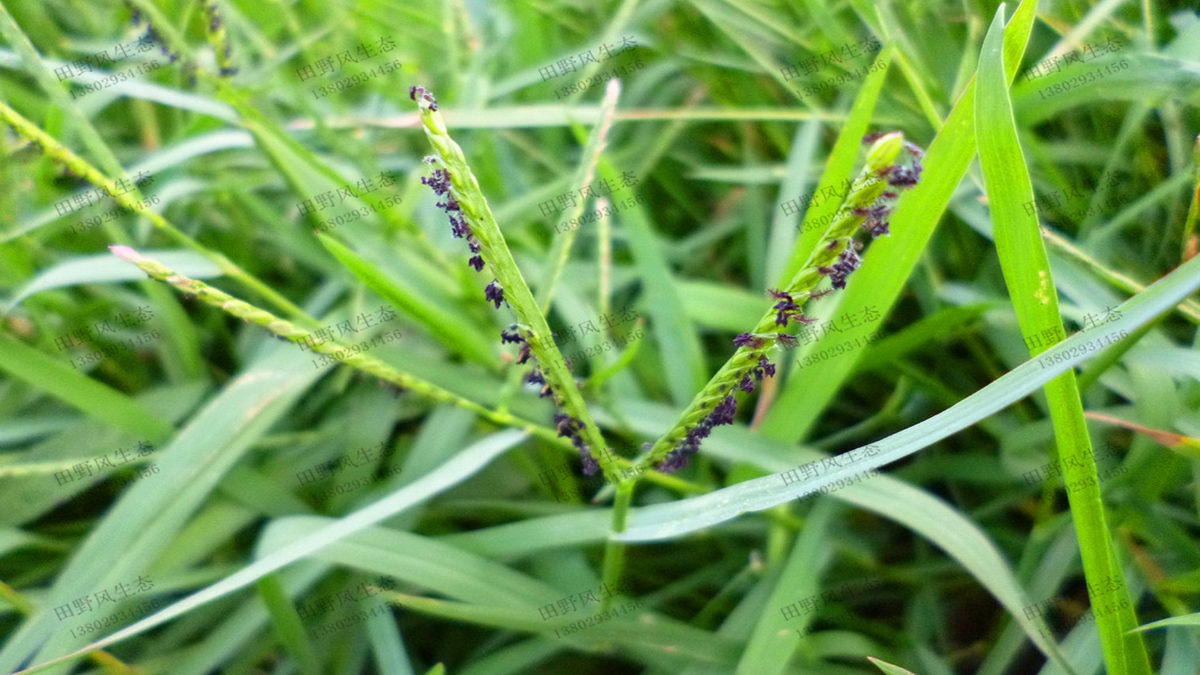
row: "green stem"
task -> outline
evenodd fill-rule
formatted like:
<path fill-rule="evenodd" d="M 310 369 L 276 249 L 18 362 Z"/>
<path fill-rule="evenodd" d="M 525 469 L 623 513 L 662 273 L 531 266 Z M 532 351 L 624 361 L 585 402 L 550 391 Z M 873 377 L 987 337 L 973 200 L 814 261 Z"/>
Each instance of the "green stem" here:
<path fill-rule="evenodd" d="M 625 544 L 614 540 L 610 538 L 606 543 L 603 570 L 603 582 L 610 588 L 617 588 L 623 571 L 625 559 Z M 632 480 L 618 484 L 613 508 L 612 533 L 619 534 L 626 529 L 628 513 L 631 503 L 636 481 Z M 614 598 L 611 594 L 602 601 L 601 612 L 607 611 L 610 607 Z"/>

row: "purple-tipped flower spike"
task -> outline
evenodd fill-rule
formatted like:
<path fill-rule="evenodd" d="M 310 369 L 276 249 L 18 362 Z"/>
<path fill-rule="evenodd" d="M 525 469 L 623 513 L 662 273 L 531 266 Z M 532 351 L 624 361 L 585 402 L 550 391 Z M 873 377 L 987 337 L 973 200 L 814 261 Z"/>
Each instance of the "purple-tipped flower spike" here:
<path fill-rule="evenodd" d="M 773 306 L 751 331 L 737 335 L 732 341 L 739 351 L 709 383 L 661 440 L 653 445 L 650 454 L 665 472 L 685 466 L 690 456 L 698 451 L 701 442 L 715 426 L 734 423 L 737 410 L 736 391 L 751 391 L 766 378 L 776 376 L 777 367 L 764 353 L 764 347 L 773 342 L 787 348 L 798 346 L 798 338 L 783 331 L 792 320 L 805 325 L 818 321 L 803 314 L 803 304 L 827 294 L 832 290 L 815 291 L 823 276 L 829 276 L 833 289 L 845 288 L 848 276 L 861 265 L 861 244 L 853 239 L 860 228 L 877 237 L 889 233 L 888 219 L 901 192 L 917 183 L 920 177 L 922 150 L 907 143 L 900 132 L 868 134 L 862 141 L 870 145 L 864 166 L 849 188 L 832 221 L 815 246 L 808 265 L 794 273 L 787 285 L 769 290 Z M 700 424 L 693 422 L 703 416 Z"/>
<path fill-rule="evenodd" d="M 504 299 L 504 291 L 502 286 L 498 280 L 493 280 L 485 289 L 485 298 L 490 301 L 494 302 L 496 308 L 499 308 Z"/>
<path fill-rule="evenodd" d="M 785 327 L 788 325 L 788 321 L 793 319 L 804 324 L 813 323 L 817 319 L 804 316 L 799 305 L 795 303 L 792 297 L 789 293 L 784 292 L 773 289 L 768 289 L 772 296 L 781 300 L 772 307 L 777 311 L 775 325 Z"/>

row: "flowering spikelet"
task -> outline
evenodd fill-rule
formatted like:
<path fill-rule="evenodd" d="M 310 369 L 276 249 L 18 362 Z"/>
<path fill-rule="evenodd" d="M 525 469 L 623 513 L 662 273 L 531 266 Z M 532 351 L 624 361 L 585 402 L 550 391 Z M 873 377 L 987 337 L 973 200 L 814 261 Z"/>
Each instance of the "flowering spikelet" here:
<path fill-rule="evenodd" d="M 519 365 L 523 365 L 530 360 L 532 353 L 528 344 L 523 344 L 520 349 L 517 357 L 514 362 Z"/>
<path fill-rule="evenodd" d="M 447 194 L 450 189 L 450 175 L 447 170 L 440 168 L 435 170 L 432 176 L 424 177 L 420 178 L 422 183 L 431 187 L 437 196 L 441 196 Z M 431 163 L 435 158 L 426 156 L 425 161 Z M 442 207 L 442 204 L 437 205 Z"/>
<path fill-rule="evenodd" d="M 821 274 L 829 276 L 834 288 L 841 289 L 845 287 L 847 276 L 861 265 L 861 259 L 857 251 L 859 246 L 858 242 L 852 242 L 842 252 L 839 256 L 839 262 L 830 267 L 821 267 L 817 269 Z"/>
<path fill-rule="evenodd" d="M 128 3 L 132 11 L 131 21 L 133 26 L 137 27 L 144 23 L 146 27 L 142 40 L 147 43 L 151 42 L 155 42 L 159 43 L 161 54 L 169 57 L 169 62 L 174 62 L 180 58 L 178 54 L 170 50 L 163 42 L 159 33 L 155 30 L 148 17 L 143 16 L 140 10 Z"/>
<path fill-rule="evenodd" d="M 750 333 L 742 333 L 733 339 L 733 345 L 740 347 L 750 347 L 754 348 L 761 347 L 765 343 L 763 339 L 754 336 Z"/>
<path fill-rule="evenodd" d="M 485 289 L 485 298 L 490 301 L 494 302 L 496 308 L 499 308 L 504 299 L 504 290 L 499 281 L 494 279 Z"/>
<path fill-rule="evenodd" d="M 814 322 L 816 319 L 804 316 L 801 310 L 800 305 L 795 302 L 791 294 L 786 292 L 773 289 L 768 289 L 768 293 L 780 301 L 774 305 L 774 309 L 777 310 L 775 323 L 780 326 L 787 327 L 789 319 L 794 319 L 799 322 L 805 324 Z"/>
<path fill-rule="evenodd" d="M 436 99 L 423 86 L 410 86 L 409 93 L 412 100 L 416 101 L 420 99 L 425 101 L 429 106 L 430 110 L 434 111 L 438 110 Z"/>
<path fill-rule="evenodd" d="M 585 424 L 565 413 L 556 413 L 553 419 L 557 426 L 558 437 L 568 437 L 581 455 L 585 475 L 591 476 L 599 472 L 600 467 L 598 463 L 591 455 L 585 442 L 579 433 L 585 426 Z"/>

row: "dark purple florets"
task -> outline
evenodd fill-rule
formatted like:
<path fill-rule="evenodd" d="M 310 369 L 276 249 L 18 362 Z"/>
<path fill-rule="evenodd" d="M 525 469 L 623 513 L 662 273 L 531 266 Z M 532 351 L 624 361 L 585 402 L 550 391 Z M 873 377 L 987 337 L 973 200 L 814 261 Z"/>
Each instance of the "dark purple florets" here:
<path fill-rule="evenodd" d="M 832 268 L 828 267 L 819 267 L 819 272 L 830 277 L 833 287 L 839 289 L 845 288 L 847 276 L 858 268 L 861 263 L 857 250 L 859 245 L 857 242 L 851 242 L 839 256 L 839 262 L 834 264 Z"/>
<path fill-rule="evenodd" d="M 776 336 L 777 341 L 788 348 L 792 348 L 798 345 L 798 339 L 793 335 L 782 333 L 777 333 Z"/>
<path fill-rule="evenodd" d="M 721 403 L 716 406 L 713 412 L 710 416 L 713 426 L 734 424 L 737 407 L 737 402 L 733 395 L 729 395 L 724 398 Z"/>
<path fill-rule="evenodd" d="M 763 340 L 754 336 L 750 333 L 741 333 L 733 339 L 733 344 L 738 347 L 758 348 L 762 346 Z"/>
<path fill-rule="evenodd" d="M 740 385 L 741 390 L 748 393 L 752 393 L 755 387 L 754 382 L 750 375 L 747 375 L 742 378 Z"/>
<path fill-rule="evenodd" d="M 667 473 L 672 473 L 687 466 L 690 456 L 687 452 L 681 449 L 675 449 L 667 454 L 657 467 L 660 472 Z"/>
<path fill-rule="evenodd" d="M 415 101 L 419 98 L 429 103 L 430 109 L 434 111 L 438 110 L 436 99 L 422 86 L 410 86 L 410 98 Z"/>
<path fill-rule="evenodd" d="M 921 164 L 917 163 L 911 168 L 896 166 L 890 173 L 888 182 L 891 186 L 903 188 L 911 188 L 918 184 L 922 168 Z"/>
<path fill-rule="evenodd" d="M 889 234 L 889 223 L 886 217 L 892 212 L 892 207 L 884 204 L 879 204 L 869 208 L 860 208 L 853 211 L 854 215 L 866 216 L 860 228 L 867 230 L 874 237 Z"/>
<path fill-rule="evenodd" d="M 531 349 L 528 344 L 522 344 L 516 359 L 515 361 L 517 365 L 522 365 L 529 361 L 532 355 Z"/>
<path fill-rule="evenodd" d="M 696 454 L 703 439 L 709 436 L 714 426 L 733 424 L 737 408 L 736 398 L 731 394 L 723 399 L 708 416 L 703 419 L 690 429 L 683 440 L 670 451 L 658 465 L 658 469 L 665 473 L 673 472 L 686 466 L 690 459 L 691 455 Z M 750 378 L 747 376 L 742 382 L 743 388 Z M 750 381 L 751 391 L 754 383 Z"/>
<path fill-rule="evenodd" d="M 485 289 L 485 298 L 490 301 L 494 302 L 496 308 L 499 308 L 504 299 L 504 291 L 503 287 L 498 280 L 493 280 Z"/>
<path fill-rule="evenodd" d="M 450 223 L 452 236 L 456 238 L 465 238 L 473 256 L 468 259 L 468 265 L 478 272 L 483 270 L 485 262 L 481 255 L 481 245 L 463 216 L 460 204 L 451 192 L 452 188 L 451 175 L 445 168 L 436 168 L 431 176 L 422 177 L 421 182 L 431 188 L 438 197 L 445 197 L 445 201 L 440 201 L 435 204 L 447 213 Z M 487 299 L 495 302 L 498 309 L 503 296 L 503 290 L 497 282 L 493 282 L 497 289 L 488 288 Z M 438 159 L 433 156 L 429 156 L 423 160 L 433 165 Z M 411 88 L 410 94 L 415 95 Z"/>
<path fill-rule="evenodd" d="M 776 325 L 786 327 L 790 319 L 794 319 L 803 323 L 808 323 L 812 321 L 803 316 L 799 305 L 795 303 L 790 293 L 773 289 L 768 289 L 769 293 L 774 297 L 779 300 L 773 307 L 777 311 L 776 318 Z"/>
<path fill-rule="evenodd" d="M 515 324 L 508 329 L 505 329 L 501 331 L 502 344 L 511 343 L 524 343 L 526 340 L 517 329 Z"/>
<path fill-rule="evenodd" d="M 586 427 L 582 422 L 564 413 L 556 413 L 553 418 L 556 424 L 559 437 L 569 437 L 581 456 L 585 475 L 595 475 L 600 469 L 598 462 L 591 456 L 588 445 L 583 440 L 579 432 Z"/>
<path fill-rule="evenodd" d="M 442 196 L 448 193 L 451 185 L 450 180 L 450 175 L 446 169 L 442 168 L 438 168 L 434 172 L 432 176 L 422 177 L 420 182 L 432 188 L 436 195 Z"/>
<path fill-rule="evenodd" d="M 600 472 L 600 466 L 598 462 L 590 453 L 589 446 L 585 443 L 577 436 L 575 445 L 581 457 L 583 473 L 588 476 L 593 476 Z"/>
<path fill-rule="evenodd" d="M 555 413 L 553 417 L 553 421 L 556 425 L 557 431 L 559 437 L 569 437 L 575 432 L 577 421 L 569 415 L 565 413 Z"/>
<path fill-rule="evenodd" d="M 758 367 L 754 369 L 755 376 L 761 381 L 764 375 L 767 377 L 774 377 L 776 372 L 776 366 L 768 360 L 766 356 L 760 356 L 758 363 Z"/>

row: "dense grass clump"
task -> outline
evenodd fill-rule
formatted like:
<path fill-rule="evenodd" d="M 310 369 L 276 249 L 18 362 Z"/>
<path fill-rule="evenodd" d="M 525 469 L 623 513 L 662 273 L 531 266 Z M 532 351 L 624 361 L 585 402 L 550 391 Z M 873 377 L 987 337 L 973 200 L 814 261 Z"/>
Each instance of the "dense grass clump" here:
<path fill-rule="evenodd" d="M 1200 658 L 1199 362 L 1197 354 L 1200 194 L 1200 14 L 1158 3 L 1083 6 L 712 2 L 249 2 L 244 0 L 0 1 L 0 261 L 4 313 L 0 344 L 0 673 L 328 674 L 785 673 L 1193 675 Z"/>

